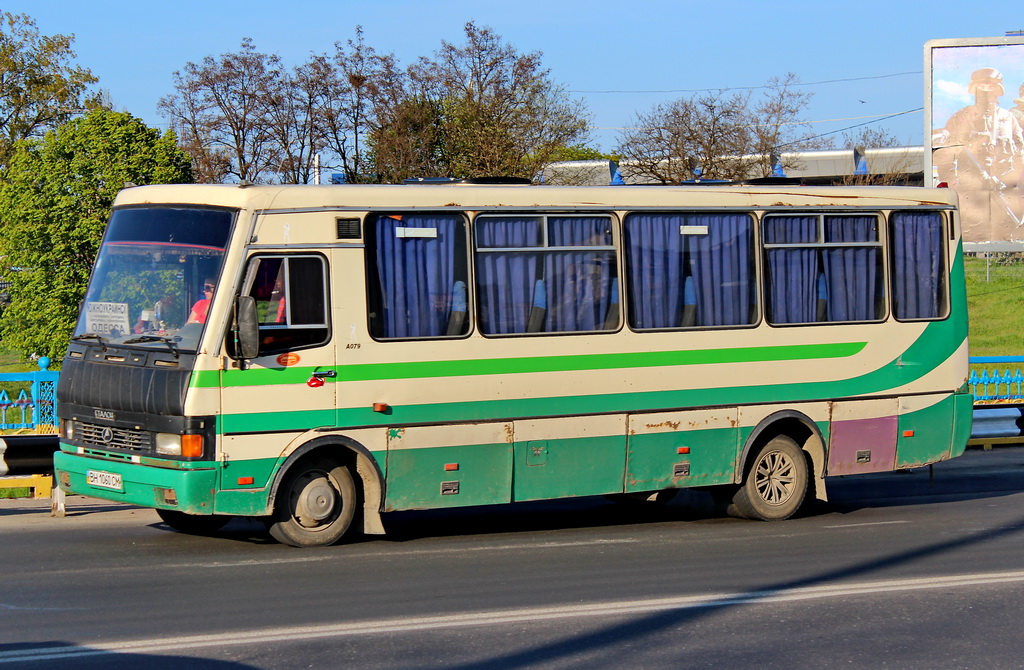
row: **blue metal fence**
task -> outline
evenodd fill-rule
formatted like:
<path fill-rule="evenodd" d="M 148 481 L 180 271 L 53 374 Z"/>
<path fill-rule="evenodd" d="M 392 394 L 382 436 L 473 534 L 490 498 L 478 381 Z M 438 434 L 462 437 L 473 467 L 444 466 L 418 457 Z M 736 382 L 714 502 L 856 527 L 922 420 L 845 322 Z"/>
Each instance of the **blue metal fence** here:
<path fill-rule="evenodd" d="M 44 357 L 38 360 L 39 370 L 30 372 L 10 373 L 0 373 L 0 382 L 20 382 L 27 385 L 27 390 L 21 389 L 13 399 L 6 390 L 0 389 L 0 430 L 13 430 L 21 432 L 56 433 L 58 423 L 56 415 L 56 388 L 59 372 L 49 370 L 50 360 Z M 975 403 L 979 405 L 1024 403 L 1024 371 L 1020 368 L 1024 362 L 1024 356 L 970 357 L 971 366 L 986 366 L 979 373 L 977 369 L 972 369 L 968 381 L 975 399 Z"/>
<path fill-rule="evenodd" d="M 969 360 L 972 365 L 997 366 L 990 369 L 986 366 L 979 375 L 977 369 L 972 369 L 968 381 L 977 404 L 1013 403 L 1024 402 L 1024 374 L 1019 366 L 1024 362 L 1024 357 L 1014 356 L 991 356 L 989 357 L 971 357 Z"/>
<path fill-rule="evenodd" d="M 6 389 L 0 389 L 0 430 L 49 434 L 56 433 L 58 424 L 56 409 L 56 389 L 59 372 L 49 370 L 50 358 L 42 357 L 37 362 L 39 370 L 30 372 L 0 373 L 0 382 L 14 382 L 22 385 L 13 399 Z"/>

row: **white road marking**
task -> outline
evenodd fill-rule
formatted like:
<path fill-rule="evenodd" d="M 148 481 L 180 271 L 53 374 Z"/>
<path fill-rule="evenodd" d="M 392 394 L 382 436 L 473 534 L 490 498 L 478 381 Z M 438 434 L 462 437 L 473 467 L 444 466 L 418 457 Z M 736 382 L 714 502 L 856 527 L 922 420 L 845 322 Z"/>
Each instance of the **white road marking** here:
<path fill-rule="evenodd" d="M 159 637 L 108 643 L 90 643 L 86 646 L 74 647 L 52 645 L 29 649 L 0 651 L 0 664 L 25 663 L 30 661 L 72 659 L 103 654 L 132 653 L 142 654 L 276 642 L 293 642 L 306 640 L 417 631 L 463 628 L 559 619 L 619 616 L 665 611 L 716 608 L 746 604 L 773 603 L 917 590 L 962 588 L 1005 583 L 1024 583 L 1024 571 L 1012 571 L 832 584 L 786 589 L 602 602 L 595 603 L 382 619 L 314 626 L 283 627 L 175 637 Z"/>
<path fill-rule="evenodd" d="M 895 521 L 869 522 L 848 524 L 844 524 L 824 526 L 825 529 L 846 528 L 850 528 L 868 526 L 903 524 L 909 523 L 909 521 L 903 520 L 897 520 Z"/>

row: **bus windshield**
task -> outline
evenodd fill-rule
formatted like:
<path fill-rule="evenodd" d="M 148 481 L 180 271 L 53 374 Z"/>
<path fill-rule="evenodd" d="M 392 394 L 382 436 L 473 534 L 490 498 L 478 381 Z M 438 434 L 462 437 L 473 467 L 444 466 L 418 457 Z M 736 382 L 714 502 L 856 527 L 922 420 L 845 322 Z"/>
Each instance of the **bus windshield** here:
<path fill-rule="evenodd" d="M 220 273 L 234 215 L 232 210 L 165 206 L 125 208 L 113 212 L 93 273 L 73 339 L 78 340 L 96 339 L 103 343 L 149 347 L 169 346 L 174 350 L 196 351 Z"/>

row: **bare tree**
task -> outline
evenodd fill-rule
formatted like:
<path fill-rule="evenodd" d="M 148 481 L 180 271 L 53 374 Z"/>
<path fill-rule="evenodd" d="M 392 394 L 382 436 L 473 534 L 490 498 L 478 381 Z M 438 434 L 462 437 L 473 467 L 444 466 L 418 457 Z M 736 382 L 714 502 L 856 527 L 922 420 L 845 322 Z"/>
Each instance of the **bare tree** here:
<path fill-rule="evenodd" d="M 227 165 L 224 175 L 256 183 L 280 171 L 282 158 L 280 149 L 271 130 L 270 113 L 274 101 L 282 101 L 281 83 L 283 78 L 279 57 L 257 52 L 251 39 L 243 38 L 239 52 L 222 54 L 218 59 L 208 55 L 198 64 L 188 62 L 183 70 L 174 73 L 176 93 L 160 100 L 159 108 L 182 138 L 183 146 L 196 150 L 203 165 L 197 171 L 197 178 L 215 178 L 219 166 Z"/>
<path fill-rule="evenodd" d="M 318 57 L 314 57 L 311 61 L 288 74 L 281 72 L 279 78 L 268 82 L 269 90 L 266 98 L 268 131 L 274 146 L 271 154 L 277 156 L 277 165 L 272 171 L 276 173 L 277 181 L 284 183 L 303 184 L 315 181 L 316 157 L 322 147 L 322 133 L 317 123 L 316 113 L 320 103 L 327 94 L 328 85 L 320 76 Z"/>
<path fill-rule="evenodd" d="M 752 143 L 748 113 L 748 94 L 726 95 L 722 92 L 714 92 L 655 106 L 648 114 L 638 113 L 632 127 L 622 133 L 616 153 L 621 156 L 620 171 L 626 179 L 670 184 L 700 177 L 704 179 L 731 179 L 743 177 L 746 169 L 742 158 Z"/>
<path fill-rule="evenodd" d="M 770 79 L 753 110 L 751 132 L 753 143 L 748 152 L 752 157 L 747 177 L 769 177 L 777 164 L 786 170 L 802 167 L 794 156 L 796 152 L 821 148 L 829 145 L 830 141 L 824 138 L 814 138 L 810 125 L 802 116 L 814 94 L 794 90 L 799 81 L 794 73 L 788 73 L 783 77 L 774 77 Z"/>
<path fill-rule="evenodd" d="M 373 179 L 367 143 L 369 137 L 380 124 L 378 113 L 388 114 L 389 108 L 405 97 L 406 75 L 399 70 L 393 54 L 382 54 L 365 44 L 362 28 L 357 25 L 355 38 L 344 44 L 338 42 L 333 60 L 323 57 L 318 58 L 314 69 L 324 86 L 324 91 L 318 102 L 316 112 L 324 145 L 345 175 L 346 181 L 351 183 Z"/>
<path fill-rule="evenodd" d="M 812 95 L 794 90 L 798 82 L 793 73 L 781 78 L 772 78 L 764 88 L 764 95 L 752 102 L 751 93 L 708 92 L 656 106 L 649 112 L 638 114 L 632 127 L 621 133 L 616 151 L 623 158 L 619 168 L 628 179 L 663 183 L 674 183 L 699 177 L 703 179 L 738 179 L 769 176 L 783 152 L 814 148 L 827 142 L 814 140 L 802 115 Z M 797 167 L 794 163 L 783 167 Z"/>

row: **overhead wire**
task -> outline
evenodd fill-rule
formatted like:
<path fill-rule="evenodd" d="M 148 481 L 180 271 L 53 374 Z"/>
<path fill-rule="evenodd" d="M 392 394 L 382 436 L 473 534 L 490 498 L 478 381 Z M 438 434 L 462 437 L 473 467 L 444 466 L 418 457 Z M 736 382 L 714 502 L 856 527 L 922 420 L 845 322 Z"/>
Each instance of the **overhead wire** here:
<path fill-rule="evenodd" d="M 609 89 L 605 90 L 596 90 L 574 89 L 567 91 L 571 93 L 588 94 L 653 94 L 676 93 L 690 93 L 720 91 L 725 92 L 739 90 L 754 90 L 772 88 L 770 84 L 754 86 L 712 87 L 704 88 L 682 89 L 646 90 Z M 922 70 L 867 76 L 835 79 L 812 82 L 794 82 L 789 85 L 802 87 L 838 83 L 879 79 L 911 75 L 919 75 L 924 74 Z"/>

